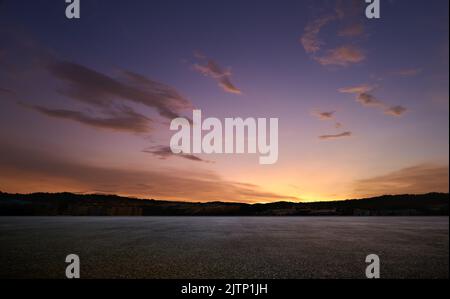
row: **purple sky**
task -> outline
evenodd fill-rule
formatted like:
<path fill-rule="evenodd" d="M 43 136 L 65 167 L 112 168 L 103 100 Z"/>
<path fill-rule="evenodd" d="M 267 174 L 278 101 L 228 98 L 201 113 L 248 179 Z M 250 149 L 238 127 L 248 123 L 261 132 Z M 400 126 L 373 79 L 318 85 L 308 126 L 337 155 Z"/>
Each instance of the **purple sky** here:
<path fill-rule="evenodd" d="M 65 4 L 62 0 L 44 1 L 0 0 L 0 190 L 10 192 L 59 191 L 113 193 L 150 198 L 201 201 L 223 200 L 252 202 L 333 200 L 386 194 L 439 192 L 448 192 L 449 114 L 449 24 L 447 0 L 400 0 L 382 1 L 381 20 L 365 19 L 363 0 L 228 1 L 182 0 L 146 1 L 81 0 L 81 20 L 67 20 L 64 14 Z M 257 155 L 216 155 L 174 156 L 167 152 L 171 133 L 168 129 L 169 120 L 179 115 L 191 116 L 194 107 L 202 110 L 204 117 L 279 117 L 279 161 L 274 165 L 259 165 Z"/>

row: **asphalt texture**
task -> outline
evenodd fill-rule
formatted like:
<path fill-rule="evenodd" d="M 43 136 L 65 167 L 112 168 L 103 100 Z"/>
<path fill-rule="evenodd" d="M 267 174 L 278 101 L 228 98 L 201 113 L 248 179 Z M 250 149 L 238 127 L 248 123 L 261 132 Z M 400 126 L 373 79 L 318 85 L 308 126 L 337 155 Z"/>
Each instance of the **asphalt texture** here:
<path fill-rule="evenodd" d="M 235 279 L 244 279 L 365 278 L 366 255 L 377 254 L 381 261 L 381 278 L 448 278 L 449 268 L 449 217 L 239 217 L 14 217 L 0 217 L 0 278 L 65 278 L 66 256 L 70 254 L 78 254 L 81 262 L 81 278 Z"/>

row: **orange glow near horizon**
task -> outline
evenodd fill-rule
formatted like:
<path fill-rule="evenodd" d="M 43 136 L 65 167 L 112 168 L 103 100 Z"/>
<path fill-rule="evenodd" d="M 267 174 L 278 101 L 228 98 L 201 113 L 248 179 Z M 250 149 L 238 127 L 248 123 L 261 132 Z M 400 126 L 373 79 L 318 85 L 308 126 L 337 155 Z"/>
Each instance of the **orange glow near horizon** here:
<path fill-rule="evenodd" d="M 13 193 L 60 192 L 117 194 L 145 198 L 196 202 L 217 201 L 260 203 L 284 201 L 298 202 L 329 201 L 378 196 L 386 194 L 418 194 L 449 191 L 449 66 L 448 1 L 439 1 L 427 7 L 426 1 L 412 1 L 407 11 L 393 1 L 384 2 L 383 13 L 394 17 L 379 21 L 366 19 L 356 1 L 288 1 L 282 5 L 275 1 L 262 2 L 258 11 L 246 1 L 222 2 L 213 8 L 193 2 L 179 10 L 164 2 L 136 1 L 127 4 L 126 14 L 121 0 L 108 2 L 108 12 L 100 19 L 84 17 L 74 23 L 54 16 L 55 9 L 50 3 L 29 4 L 31 8 L 24 9 L 22 1 L 5 1 L 0 13 L 0 191 Z M 194 109 L 202 110 L 202 118 L 255 118 L 278 118 L 278 162 L 272 165 L 259 165 L 259 154 L 174 154 L 170 149 L 170 122 L 179 117 L 192 118 Z M 85 11 L 98 11 L 103 4 L 86 2 Z"/>

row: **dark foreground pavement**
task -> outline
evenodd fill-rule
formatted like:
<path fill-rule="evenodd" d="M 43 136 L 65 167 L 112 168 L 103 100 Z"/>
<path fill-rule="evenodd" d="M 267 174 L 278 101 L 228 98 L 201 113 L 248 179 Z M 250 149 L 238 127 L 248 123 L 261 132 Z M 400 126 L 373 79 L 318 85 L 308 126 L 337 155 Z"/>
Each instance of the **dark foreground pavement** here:
<path fill-rule="evenodd" d="M 184 278 L 188 279 L 203 278 L 213 279 L 332 278 L 365 278 L 366 256 L 373 253 L 381 258 L 381 278 L 448 278 L 449 264 L 449 217 L 369 217 L 365 218 L 335 217 L 291 217 L 253 217 L 150 217 L 124 218 L 114 217 L 0 217 L 0 278 L 65 278 L 65 257 L 69 254 L 79 254 L 81 261 L 81 278 Z"/>

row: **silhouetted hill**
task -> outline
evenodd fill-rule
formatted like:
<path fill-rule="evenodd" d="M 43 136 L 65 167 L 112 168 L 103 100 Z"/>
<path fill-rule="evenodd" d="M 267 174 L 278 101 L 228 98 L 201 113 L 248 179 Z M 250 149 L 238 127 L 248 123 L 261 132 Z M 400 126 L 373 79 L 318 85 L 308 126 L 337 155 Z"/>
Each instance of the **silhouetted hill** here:
<path fill-rule="evenodd" d="M 221 202 L 199 203 L 147 200 L 123 197 L 112 195 L 82 195 L 70 193 L 58 193 L 10 194 L 0 192 L 0 215 L 5 216 L 136 216 L 428 216 L 449 215 L 449 193 L 432 193 L 420 195 L 395 195 L 353 200 L 326 202 L 304 203 L 278 202 L 263 204 L 225 203 Z"/>

